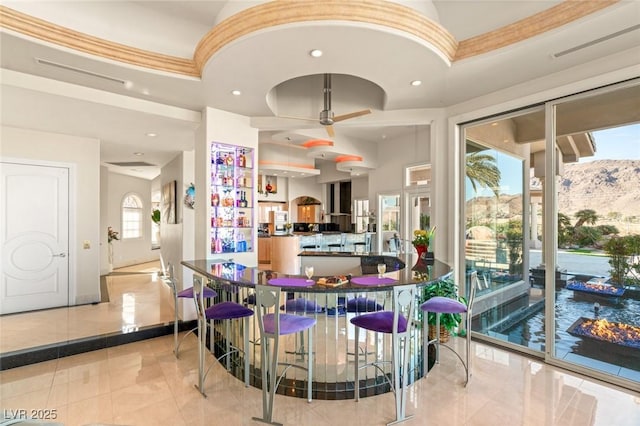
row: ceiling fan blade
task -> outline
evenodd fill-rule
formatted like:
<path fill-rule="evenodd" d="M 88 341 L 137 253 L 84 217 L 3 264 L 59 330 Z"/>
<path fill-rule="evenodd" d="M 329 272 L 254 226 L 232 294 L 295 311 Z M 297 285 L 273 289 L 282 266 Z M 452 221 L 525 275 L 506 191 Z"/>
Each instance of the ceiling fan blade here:
<path fill-rule="evenodd" d="M 334 129 L 332 125 L 326 125 L 325 128 L 327 132 L 328 136 L 333 138 L 335 135 Z"/>
<path fill-rule="evenodd" d="M 334 122 L 337 122 L 366 115 L 371 113 L 371 109 L 365 109 L 367 110 L 363 110 L 346 114 L 337 116 L 336 115 L 333 119 Z"/>
<path fill-rule="evenodd" d="M 277 118 L 292 119 L 296 120 L 311 121 L 316 122 L 319 120 L 316 118 L 301 117 L 289 116 L 284 116 L 278 115 L 280 116 L 276 116 Z"/>

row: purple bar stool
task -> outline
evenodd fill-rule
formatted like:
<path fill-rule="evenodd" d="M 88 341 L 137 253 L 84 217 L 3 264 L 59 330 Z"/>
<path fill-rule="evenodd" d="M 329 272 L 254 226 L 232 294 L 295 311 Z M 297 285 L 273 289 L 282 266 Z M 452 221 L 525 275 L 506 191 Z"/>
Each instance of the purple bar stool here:
<path fill-rule="evenodd" d="M 408 381 L 408 375 L 410 356 L 410 338 L 413 326 L 413 319 L 416 296 L 416 285 L 404 285 L 393 287 L 393 311 L 382 311 L 356 316 L 349 321 L 355 326 L 355 352 L 358 352 L 359 332 L 361 328 L 368 330 L 392 335 L 392 359 L 393 369 L 391 381 L 386 374 L 384 376 L 394 393 L 395 401 L 396 419 L 388 425 L 399 423 L 412 417 L 406 415 L 406 405 Z M 360 386 L 359 369 L 372 366 L 379 370 L 383 371 L 379 364 L 390 363 L 390 361 L 377 361 L 359 366 L 359 356 L 355 356 L 355 400 L 359 402 L 359 390 Z"/>
<path fill-rule="evenodd" d="M 457 351 L 448 345 L 442 344 L 456 355 L 463 365 L 465 369 L 466 379 L 464 384 L 465 388 L 471 375 L 470 366 L 471 340 L 471 322 L 472 314 L 471 310 L 475 297 L 476 289 L 479 284 L 477 271 L 473 271 L 470 276 L 469 284 L 470 286 L 470 296 L 466 305 L 460 301 L 445 297 L 439 296 L 432 297 L 423 303 L 420 308 L 423 312 L 423 330 L 425 334 L 423 346 L 423 358 L 425 365 L 425 377 L 428 364 L 428 346 L 433 343 L 436 348 L 436 363 L 439 363 L 440 339 L 440 315 L 445 313 L 452 314 L 465 314 L 466 348 L 466 355 L 464 360 Z M 432 312 L 436 314 L 436 335 L 434 339 L 428 340 L 428 312 Z"/>
<path fill-rule="evenodd" d="M 230 370 L 230 360 L 229 356 L 235 353 L 242 353 L 244 358 L 244 378 L 245 386 L 249 387 L 249 357 L 247 351 L 249 344 L 249 319 L 254 313 L 252 310 L 240 304 L 228 301 L 217 303 L 209 307 L 205 307 L 205 294 L 207 290 L 214 291 L 204 284 L 205 277 L 194 275 L 193 278 L 192 296 L 195 302 L 198 317 L 199 367 L 198 385 L 196 386 L 203 396 L 207 396 L 204 391 L 204 385 L 206 378 L 213 364 L 205 371 L 206 330 L 207 322 L 218 320 L 224 321 L 225 327 L 225 332 L 226 348 L 225 353 L 216 359 L 219 362 L 222 358 L 226 358 L 226 369 Z M 243 333 L 244 345 L 242 349 L 232 345 L 230 341 L 230 320 L 244 318 L 244 328 Z M 213 327 L 210 327 L 211 333 L 213 333 Z"/>
<path fill-rule="evenodd" d="M 261 364 L 262 380 L 263 414 L 261 418 L 253 417 L 254 420 L 275 425 L 281 424 L 273 421 L 273 407 L 275 395 L 278 385 L 288 369 L 292 367 L 307 371 L 308 402 L 312 401 L 313 334 L 310 329 L 316 324 L 316 319 L 311 317 L 281 313 L 279 307 L 281 295 L 281 289 L 275 286 L 255 284 L 256 305 L 258 321 L 261 338 Z M 287 364 L 283 372 L 279 376 L 277 373 L 280 336 L 302 332 L 307 330 L 308 344 L 309 349 L 306 366 L 295 364 Z"/>
<path fill-rule="evenodd" d="M 174 299 L 174 354 L 178 359 L 179 355 L 179 347 L 188 335 L 195 332 L 198 327 L 195 327 L 189 331 L 179 339 L 179 326 L 178 303 L 178 298 L 193 298 L 193 291 L 192 287 L 187 288 L 179 292 L 177 290 L 177 281 L 174 274 L 174 268 L 172 264 L 168 262 L 167 273 L 163 278 L 164 282 L 171 288 Z M 205 298 L 215 298 L 218 294 L 213 290 L 206 287 L 204 295 Z"/>

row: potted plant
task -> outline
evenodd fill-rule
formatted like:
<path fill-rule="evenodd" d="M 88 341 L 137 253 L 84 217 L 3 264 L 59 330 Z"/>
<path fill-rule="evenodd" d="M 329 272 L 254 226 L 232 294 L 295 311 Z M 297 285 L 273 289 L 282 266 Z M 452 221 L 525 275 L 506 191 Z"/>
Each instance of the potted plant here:
<path fill-rule="evenodd" d="M 151 216 L 151 218 L 154 223 L 159 225 L 160 223 L 161 218 L 161 214 L 159 209 L 153 209 Z"/>
<path fill-rule="evenodd" d="M 466 299 L 458 294 L 458 290 L 455 284 L 453 277 L 449 277 L 424 287 L 423 292 L 423 302 L 433 297 L 438 296 L 454 299 L 466 304 Z M 440 314 L 440 342 L 444 343 L 448 341 L 450 333 L 454 331 L 456 327 L 460 324 L 462 318 L 460 314 Z M 436 322 L 436 314 L 432 312 L 428 312 L 428 317 L 427 322 L 429 325 L 429 340 L 435 338 L 436 332 L 435 328 Z"/>
<path fill-rule="evenodd" d="M 435 227 L 433 227 L 428 230 L 420 229 L 416 230 L 415 229 L 413 233 L 414 237 L 412 241 L 413 246 L 415 247 L 419 258 L 422 258 L 423 255 L 428 252 L 429 245 L 432 238 L 435 232 Z"/>

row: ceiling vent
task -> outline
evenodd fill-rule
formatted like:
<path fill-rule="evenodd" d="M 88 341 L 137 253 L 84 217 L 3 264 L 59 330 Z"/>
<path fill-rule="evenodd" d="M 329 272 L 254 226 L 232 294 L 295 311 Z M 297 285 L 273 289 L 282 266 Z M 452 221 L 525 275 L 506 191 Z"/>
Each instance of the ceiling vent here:
<path fill-rule="evenodd" d="M 157 167 L 156 165 L 145 162 L 137 162 L 133 161 L 135 162 L 107 162 L 107 164 L 113 165 L 121 167 Z"/>
<path fill-rule="evenodd" d="M 563 51 L 552 54 L 553 58 L 558 58 L 575 52 L 583 49 L 623 35 L 639 29 L 640 29 L 640 23 L 632 26 L 610 34 L 579 45 Z"/>
<path fill-rule="evenodd" d="M 126 86 L 127 82 L 121 79 L 79 68 L 74 67 L 69 65 L 62 64 L 39 58 L 35 58 L 35 61 L 39 64 L 46 65 L 81 74 L 102 79 L 121 84 Z"/>

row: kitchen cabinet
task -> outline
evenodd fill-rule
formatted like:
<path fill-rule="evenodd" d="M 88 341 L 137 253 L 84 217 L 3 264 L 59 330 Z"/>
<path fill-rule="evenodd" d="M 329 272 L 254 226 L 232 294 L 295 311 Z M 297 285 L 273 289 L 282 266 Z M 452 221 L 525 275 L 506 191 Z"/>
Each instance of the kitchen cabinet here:
<path fill-rule="evenodd" d="M 271 263 L 271 245 L 272 239 L 269 237 L 258 237 L 258 263 L 263 264 L 267 264 Z"/>
<path fill-rule="evenodd" d="M 297 221 L 301 223 L 314 223 L 318 222 L 316 215 L 317 205 L 298 205 L 298 214 Z"/>

